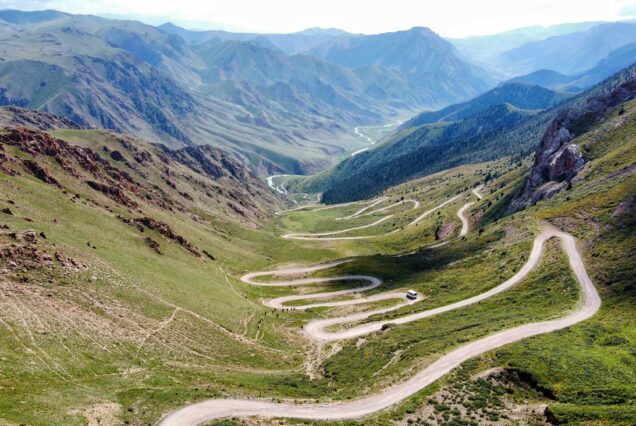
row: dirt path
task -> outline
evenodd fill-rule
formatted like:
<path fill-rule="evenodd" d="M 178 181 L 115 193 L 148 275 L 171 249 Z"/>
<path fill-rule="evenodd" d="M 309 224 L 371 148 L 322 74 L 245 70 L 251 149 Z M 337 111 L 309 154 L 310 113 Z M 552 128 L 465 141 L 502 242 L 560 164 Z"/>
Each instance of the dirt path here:
<path fill-rule="evenodd" d="M 281 403 L 260 400 L 214 399 L 187 406 L 168 415 L 161 422 L 162 426 L 183 425 L 196 425 L 210 420 L 233 416 L 258 416 L 270 418 L 280 417 L 327 420 L 360 418 L 377 412 L 398 403 L 431 384 L 467 360 L 502 346 L 525 338 L 558 330 L 574 325 L 593 316 L 600 308 L 601 300 L 591 280 L 587 274 L 581 256 L 576 247 L 576 241 L 571 235 L 554 229 L 547 229 L 536 237 L 528 261 L 511 279 L 488 291 L 468 299 L 445 306 L 393 319 L 390 323 L 403 324 L 473 304 L 505 291 L 523 280 L 539 263 L 546 241 L 554 237 L 561 239 L 563 249 L 568 257 L 570 266 L 582 290 L 582 301 L 570 313 L 559 319 L 527 324 L 501 331 L 461 346 L 443 355 L 406 381 L 365 398 L 344 402 L 315 404 Z M 335 340 L 367 334 L 378 329 L 385 321 L 371 323 L 334 333 L 329 333 L 318 327 L 306 332 L 308 336 L 319 339 L 326 338 Z M 304 269 L 296 269 L 296 274 L 305 271 L 323 269 L 328 266 L 322 266 Z M 284 285 L 283 281 L 276 285 Z"/>
<path fill-rule="evenodd" d="M 395 215 L 391 215 L 384 216 L 369 224 L 345 229 L 336 231 L 317 233 L 292 233 L 284 234 L 282 237 L 286 239 L 303 240 L 318 240 L 325 241 L 348 240 L 356 240 L 367 239 L 390 235 L 400 231 L 402 229 L 397 229 L 384 234 L 360 236 L 338 237 L 334 237 L 334 235 L 344 234 L 353 231 L 373 227 L 390 219 Z M 408 199 L 400 201 L 390 205 L 367 212 L 367 210 L 388 199 L 387 197 L 383 197 L 376 200 L 372 200 L 371 204 L 348 216 L 335 219 L 338 220 L 348 220 L 385 211 L 401 205 L 409 203 L 413 204 L 412 210 L 419 208 L 420 204 L 417 200 Z M 462 197 L 462 195 L 457 195 L 427 211 L 423 213 L 406 226 L 413 226 L 432 213 Z M 325 207 L 313 210 L 316 211 L 350 205 L 350 203 Z M 460 215 L 460 219 L 465 220 Z"/>
<path fill-rule="evenodd" d="M 472 189 L 472 193 L 480 200 L 484 197 L 483 196 L 479 191 L 483 188 L 483 185 L 479 185 L 478 187 Z"/>
<path fill-rule="evenodd" d="M 468 220 L 465 216 L 465 212 L 475 203 L 471 202 L 468 202 L 470 203 L 467 203 L 458 210 L 457 215 L 459 219 L 460 219 L 462 223 L 462 227 L 459 236 L 461 237 L 467 235 L 470 227 Z"/>

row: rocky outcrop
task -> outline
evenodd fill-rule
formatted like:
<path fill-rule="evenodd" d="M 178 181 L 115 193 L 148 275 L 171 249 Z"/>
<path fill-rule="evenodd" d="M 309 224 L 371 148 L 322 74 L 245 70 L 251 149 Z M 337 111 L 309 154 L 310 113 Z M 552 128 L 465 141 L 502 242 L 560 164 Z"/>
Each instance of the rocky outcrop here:
<path fill-rule="evenodd" d="M 121 187 L 113 185 L 108 185 L 98 182 L 89 180 L 85 182 L 93 189 L 102 193 L 116 202 L 121 205 L 124 205 L 131 208 L 137 208 L 138 204 L 127 196 L 125 192 Z"/>
<path fill-rule="evenodd" d="M 0 107 L 0 127 L 26 127 L 32 130 L 76 129 L 82 129 L 80 125 L 69 119 L 44 112 L 38 111 L 12 106 Z"/>
<path fill-rule="evenodd" d="M 8 128 L 5 133 L 0 134 L 0 142 L 20 148 L 24 152 L 36 157 L 41 156 L 53 157 L 65 172 L 76 178 L 80 178 L 83 171 L 93 177 L 85 182 L 93 189 L 103 193 L 119 203 L 135 209 L 138 205 L 127 193 L 138 195 L 140 191 L 140 185 L 127 173 L 117 168 L 101 157 L 93 150 L 70 144 L 63 140 L 55 138 L 45 133 L 24 128 Z M 59 181 L 51 175 L 48 169 L 34 160 L 27 159 L 21 162 L 27 171 L 44 182 L 60 186 Z"/>
<path fill-rule="evenodd" d="M 21 232 L 6 230 L 0 231 L 0 274 L 6 274 L 15 279 L 14 273 L 19 273 L 22 279 L 26 279 L 22 272 L 43 268 L 52 268 L 56 266 L 55 260 L 62 266 L 68 269 L 75 270 L 86 269 L 86 265 L 75 259 L 65 256 L 59 252 L 55 252 L 54 256 L 48 253 L 46 249 L 39 244 L 38 235 L 34 230 L 30 229 Z M 46 238 L 44 234 L 40 233 L 40 237 L 44 239 Z"/>
<path fill-rule="evenodd" d="M 201 254 L 197 248 L 183 237 L 175 232 L 169 225 L 165 223 L 150 217 L 127 218 L 122 216 L 117 216 L 121 221 L 135 227 L 142 232 L 144 231 L 144 227 L 157 232 L 164 237 L 177 243 L 191 254 L 200 258 Z M 151 248 L 159 253 L 159 246 L 153 247 L 153 244 L 150 244 L 150 238 L 147 238 L 147 242 Z"/>
<path fill-rule="evenodd" d="M 509 212 L 515 212 L 533 205 L 571 187 L 572 180 L 583 167 L 586 161 L 578 146 L 571 142 L 577 137 L 587 132 L 593 127 L 603 121 L 612 110 L 622 104 L 636 97 L 636 76 L 632 76 L 609 93 L 596 96 L 589 99 L 581 106 L 566 110 L 554 119 L 543 136 L 536 154 L 534 163 L 525 182 L 522 193 L 510 204 Z"/>
<path fill-rule="evenodd" d="M 93 149 L 73 144 L 41 131 L 20 127 L 4 129 L 0 134 L 0 171 L 11 176 L 26 172 L 45 182 L 76 193 L 78 188 L 61 187 L 72 182 L 82 182 L 115 201 L 118 206 L 133 209 L 141 208 L 144 203 L 155 205 L 167 211 L 184 211 L 201 200 L 213 209 L 215 213 L 227 214 L 237 219 L 250 221 L 267 217 L 266 208 L 277 203 L 276 198 L 261 179 L 254 174 L 238 155 L 210 146 L 198 146 L 185 149 L 173 150 L 162 145 L 151 144 L 123 135 L 102 131 L 100 136 L 120 146 L 109 144 L 95 145 Z M 25 156 L 13 154 L 15 150 L 6 148 L 10 146 L 18 148 Z M 66 179 L 67 175 L 74 179 Z"/>
<path fill-rule="evenodd" d="M 46 167 L 41 165 L 34 161 L 26 159 L 27 160 L 23 160 L 23 164 L 28 171 L 33 175 L 44 182 L 50 184 L 60 187 L 59 181 L 53 176 L 50 173 Z"/>
<path fill-rule="evenodd" d="M 154 251 L 158 254 L 162 254 L 160 250 L 160 246 L 159 243 L 150 237 L 146 237 L 145 240 L 146 244 Z"/>
<path fill-rule="evenodd" d="M 239 167 L 232 167 L 228 168 L 224 167 L 227 163 L 233 166 L 233 161 L 226 158 L 227 154 L 217 148 L 209 146 L 194 146 L 176 150 L 172 150 L 166 149 L 165 151 L 171 158 L 180 163 L 185 165 L 191 169 L 196 171 L 213 179 L 218 179 L 225 176 L 229 176 L 231 172 L 233 175 Z"/>

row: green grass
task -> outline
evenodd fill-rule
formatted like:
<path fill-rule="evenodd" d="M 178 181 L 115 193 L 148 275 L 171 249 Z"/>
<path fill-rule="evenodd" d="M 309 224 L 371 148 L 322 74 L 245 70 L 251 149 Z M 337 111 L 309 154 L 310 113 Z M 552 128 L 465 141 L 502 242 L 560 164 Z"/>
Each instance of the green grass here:
<path fill-rule="evenodd" d="M 416 289 L 426 300 L 384 315 L 383 319 L 444 305 L 484 292 L 513 275 L 527 259 L 533 236 L 545 220 L 577 236 L 591 276 L 603 298 L 602 310 L 591 320 L 559 332 L 524 340 L 473 360 L 480 369 L 500 365 L 528 375 L 551 394 L 550 409 L 555 417 L 569 422 L 628 423 L 633 417 L 636 352 L 634 262 L 634 223 L 629 209 L 620 214 L 621 206 L 633 196 L 634 175 L 623 171 L 634 164 L 633 123 L 625 127 L 602 129 L 581 140 L 591 161 L 571 190 L 522 213 L 503 218 L 503 207 L 523 176 L 523 168 L 506 159 L 490 163 L 464 166 L 400 185 L 385 192 L 394 201 L 402 196 L 422 200 L 420 209 L 395 208 L 396 221 L 350 235 L 385 232 L 458 193 L 469 193 L 471 188 L 489 178 L 488 195 L 468 211 L 475 229 L 467 236 L 436 249 L 426 248 L 435 242 L 434 231 L 442 223 L 460 223 L 455 215 L 461 199 L 412 227 L 390 236 L 360 241 L 286 241 L 279 236 L 288 232 L 317 232 L 373 222 L 373 215 L 336 224 L 331 219 L 357 211 L 361 205 L 316 212 L 306 211 L 277 216 L 256 227 L 223 218 L 223 206 L 192 203 L 185 212 L 168 212 L 143 202 L 142 213 L 164 221 L 198 247 L 213 253 L 216 261 L 192 256 L 179 246 L 148 230 L 142 233 L 117 219 L 116 214 L 134 215 L 65 173 L 52 160 L 45 165 L 68 189 L 66 193 L 25 174 L 13 176 L 0 172 L 1 208 L 10 207 L 16 216 L 1 215 L 0 222 L 19 232 L 29 228 L 46 234 L 41 247 L 80 259 L 89 269 L 76 272 L 42 269 L 16 273 L 2 283 L 0 311 L 0 418 L 7 422 L 34 424 L 84 424 L 83 409 L 109 400 L 121 406 L 117 419 L 135 424 L 155 423 L 165 412 L 191 402 L 218 397 L 294 398 L 309 401 L 345 400 L 369 394 L 404 379 L 414 371 L 461 344 L 515 325 L 561 316 L 577 304 L 579 292 L 556 241 L 552 241 L 539 267 L 518 286 L 482 303 L 369 335 L 359 347 L 356 341 L 342 342 L 342 349 L 319 365 L 321 376 L 311 381 L 304 371 L 308 343 L 299 335 L 300 327 L 309 320 L 337 315 L 342 309 L 276 312 L 261 305 L 260 299 L 296 293 L 337 290 L 361 284 L 352 282 L 293 289 L 251 286 L 238 281 L 245 272 L 351 257 L 351 262 L 314 274 L 320 276 L 361 273 L 379 276 L 385 284 L 368 294 L 397 289 Z M 466 381 L 458 374 L 447 377 L 388 411 L 351 424 L 383 425 L 419 411 L 441 387 Z M 97 131 L 57 134 L 97 148 L 110 141 Z M 144 244 L 146 235 L 159 241 L 163 255 L 157 255 Z M 6 146 L 8 153 L 27 157 Z M 203 221 L 191 220 L 194 211 Z"/>

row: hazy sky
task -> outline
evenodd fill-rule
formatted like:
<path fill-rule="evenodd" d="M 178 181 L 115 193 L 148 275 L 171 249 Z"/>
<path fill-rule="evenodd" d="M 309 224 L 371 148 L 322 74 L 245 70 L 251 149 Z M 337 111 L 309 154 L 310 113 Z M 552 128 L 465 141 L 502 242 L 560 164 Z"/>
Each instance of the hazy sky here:
<path fill-rule="evenodd" d="M 407 29 L 414 26 L 428 26 L 445 37 L 457 37 L 480 34 L 489 34 L 531 25 L 550 25 L 559 23 L 598 20 L 614 20 L 636 18 L 636 0 L 381 0 L 153 0 L 0 0 L 0 8 L 12 8 L 24 10 L 54 9 L 74 13 L 104 14 L 127 16 L 153 24 L 161 23 L 167 20 L 192 28 L 218 28 L 239 31 L 270 32 L 291 32 L 310 27 L 335 27 L 357 33 L 375 33 Z"/>

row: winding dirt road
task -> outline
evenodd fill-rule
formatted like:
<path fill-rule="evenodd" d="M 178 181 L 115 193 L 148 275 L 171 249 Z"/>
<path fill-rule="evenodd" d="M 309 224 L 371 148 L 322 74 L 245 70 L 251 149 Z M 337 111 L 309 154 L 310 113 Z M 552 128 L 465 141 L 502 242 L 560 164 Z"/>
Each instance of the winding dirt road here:
<path fill-rule="evenodd" d="M 505 291 L 520 282 L 538 265 L 546 243 L 552 237 L 561 239 L 563 249 L 568 257 L 570 266 L 582 290 L 582 300 L 571 312 L 559 319 L 527 324 L 501 331 L 461 346 L 443 355 L 406 381 L 370 396 L 353 401 L 317 404 L 280 403 L 258 400 L 222 399 L 208 400 L 182 408 L 166 416 L 160 423 L 165 426 L 182 425 L 196 425 L 210 420 L 233 416 L 257 416 L 271 418 L 281 417 L 328 420 L 360 418 L 380 411 L 400 402 L 431 384 L 467 360 L 502 346 L 525 338 L 558 330 L 574 325 L 593 316 L 600 308 L 601 300 L 591 280 L 587 274 L 581 257 L 576 247 L 576 241 L 571 235 L 555 229 L 547 229 L 536 237 L 528 261 L 511 279 L 488 291 L 468 299 L 438 308 L 393 319 L 390 323 L 403 324 L 473 304 Z M 376 331 L 379 324 L 387 322 L 374 322 L 338 332 L 338 338 L 350 338 Z M 276 275 L 290 275 L 314 271 L 336 266 L 332 263 L 315 267 L 278 271 Z M 260 283 L 254 285 L 293 285 L 310 284 L 311 278 L 302 280 Z M 330 340 L 334 335 L 316 327 L 305 333 L 310 337 L 321 339 L 326 336 Z M 252 284 L 253 278 L 271 274 L 271 272 L 260 272 L 243 278 Z M 378 282 L 372 281 L 372 286 Z"/>
<path fill-rule="evenodd" d="M 299 240 L 319 240 L 323 241 L 354 240 L 367 239 L 391 235 L 402 230 L 398 229 L 383 234 L 360 236 L 338 237 L 332 237 L 335 235 L 343 234 L 362 229 L 373 227 L 390 219 L 395 216 L 391 214 L 378 219 L 370 224 L 340 230 L 320 233 L 292 233 L 284 234 L 281 238 Z M 381 198 L 373 200 L 371 204 L 348 216 L 335 219 L 338 220 L 349 220 L 355 218 L 374 214 L 388 210 L 407 203 L 413 204 L 412 209 L 417 209 L 420 205 L 419 201 L 411 199 L 403 200 L 390 205 L 366 212 L 371 208 L 388 199 L 388 197 L 381 197 Z M 424 212 L 406 226 L 413 226 L 434 212 L 459 199 L 462 195 L 461 194 L 451 198 L 429 210 Z M 331 208 L 342 207 L 356 203 L 347 203 L 338 205 L 324 207 L 312 211 L 317 211 Z M 467 223 L 463 217 L 459 216 L 463 223 Z M 465 204 L 466 208 L 470 207 L 473 203 Z"/>
<path fill-rule="evenodd" d="M 479 185 L 478 187 L 472 189 L 472 193 L 480 200 L 484 197 L 483 196 L 480 192 L 483 187 L 483 185 Z"/>
<path fill-rule="evenodd" d="M 570 313 L 559 319 L 528 324 L 501 331 L 459 347 L 443 355 L 408 380 L 370 396 L 353 401 L 317 404 L 279 403 L 260 400 L 221 399 L 208 400 L 188 406 L 171 413 L 162 420 L 161 426 L 196 425 L 210 420 L 233 416 L 257 416 L 271 418 L 283 417 L 328 420 L 360 418 L 377 412 L 398 403 L 431 384 L 467 360 L 499 347 L 525 338 L 566 328 L 591 317 L 600 309 L 601 300 L 586 271 L 574 239 L 571 235 L 550 227 L 537 235 L 527 262 L 514 276 L 494 288 L 470 298 L 447 305 L 383 321 L 376 321 L 334 331 L 327 331 L 330 326 L 361 321 L 373 315 L 396 310 L 408 304 L 416 303 L 423 299 L 407 300 L 404 292 L 387 292 L 361 298 L 360 293 L 380 287 L 383 281 L 375 277 L 366 275 L 349 275 L 321 278 L 314 277 L 264 282 L 255 279 L 267 276 L 281 277 L 307 274 L 341 265 L 348 261 L 338 261 L 315 266 L 249 273 L 241 278 L 243 282 L 257 286 L 285 286 L 292 287 L 348 281 L 365 282 L 365 285 L 349 289 L 314 294 L 285 296 L 265 301 L 265 305 L 278 309 L 292 309 L 303 310 L 318 307 L 330 307 L 354 305 L 394 299 L 398 300 L 397 305 L 335 318 L 310 321 L 302 330 L 309 339 L 322 343 L 357 338 L 380 330 L 386 324 L 404 324 L 472 305 L 506 291 L 522 281 L 539 263 L 547 241 L 552 238 L 559 238 L 568 257 L 570 266 L 582 290 L 582 300 Z M 373 211 L 368 211 L 385 199 L 378 199 L 351 215 L 340 219 L 345 220 L 393 208 L 396 204 Z M 461 237 L 468 233 L 469 225 L 464 213 L 475 203 L 470 202 L 462 206 L 457 213 L 462 223 Z M 457 196 L 422 214 L 410 224 L 414 224 L 427 215 L 460 197 Z M 319 300 L 319 302 L 290 307 L 285 304 L 300 300 Z M 372 224 L 333 233 L 313 234 L 308 235 L 330 235 L 377 225 L 377 221 Z M 329 302 L 328 299 L 342 296 L 358 296 L 353 299 Z M 480 199 L 479 187 L 471 191 Z M 336 207 L 330 206 L 321 209 Z"/>

